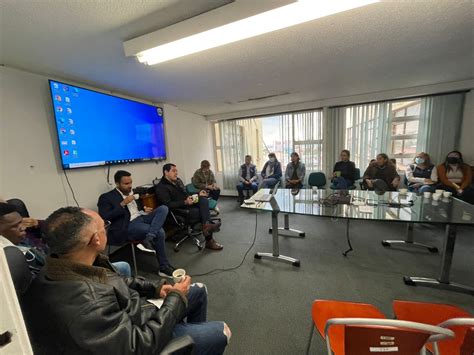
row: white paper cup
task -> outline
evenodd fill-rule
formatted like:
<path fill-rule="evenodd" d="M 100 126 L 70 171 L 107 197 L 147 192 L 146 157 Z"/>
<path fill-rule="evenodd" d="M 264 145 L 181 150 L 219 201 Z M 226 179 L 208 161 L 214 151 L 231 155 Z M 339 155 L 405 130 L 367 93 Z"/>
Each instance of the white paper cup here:
<path fill-rule="evenodd" d="M 432 194 L 431 192 L 425 192 L 423 193 L 424 197 L 425 198 L 430 198 Z"/>
<path fill-rule="evenodd" d="M 313 186 L 312 189 L 313 192 L 317 192 L 318 191 L 318 187 L 317 186 Z"/>
<path fill-rule="evenodd" d="M 407 194 L 408 190 L 407 188 L 400 188 L 399 191 L 400 194 Z"/>
<path fill-rule="evenodd" d="M 453 193 L 449 191 L 445 191 L 444 190 L 443 195 L 445 198 L 449 198 L 452 194 Z"/>
<path fill-rule="evenodd" d="M 184 281 L 186 275 L 186 271 L 183 269 L 176 269 L 172 274 L 174 282 L 176 283 L 180 283 L 180 282 Z"/>
<path fill-rule="evenodd" d="M 437 194 L 443 194 L 444 190 L 442 189 L 436 189 L 435 192 Z"/>
<path fill-rule="evenodd" d="M 137 200 L 141 197 L 140 196 L 139 194 L 135 194 L 133 195 L 135 200 Z"/>
<path fill-rule="evenodd" d="M 434 195 L 433 193 L 433 197 L 432 195 L 433 200 L 437 201 L 438 200 L 441 198 L 442 194 L 436 193 Z"/>

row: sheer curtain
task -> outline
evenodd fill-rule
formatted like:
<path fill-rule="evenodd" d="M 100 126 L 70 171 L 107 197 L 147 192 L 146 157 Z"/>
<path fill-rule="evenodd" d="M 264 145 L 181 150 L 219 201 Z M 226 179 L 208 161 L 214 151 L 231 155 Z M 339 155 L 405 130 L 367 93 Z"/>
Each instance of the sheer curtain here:
<path fill-rule="evenodd" d="M 360 170 L 362 175 L 370 160 L 375 158 L 378 153 L 387 152 L 389 148 L 390 140 L 390 105 L 387 101 L 377 103 L 363 104 L 351 106 L 331 108 L 328 109 L 328 126 L 331 131 L 327 133 L 333 138 L 327 145 L 328 158 L 334 159 L 326 164 L 326 169 L 329 174 L 332 170 L 332 166 L 339 158 L 339 152 L 343 149 L 348 149 L 351 153 L 351 159 Z"/>
<path fill-rule="evenodd" d="M 458 149 L 462 122 L 465 93 L 454 93 L 456 94 L 441 95 L 424 97 L 421 101 L 420 118 L 419 131 L 417 141 L 417 147 L 418 151 L 425 151 L 430 155 L 432 162 L 438 164 L 442 162 L 448 152 Z"/>

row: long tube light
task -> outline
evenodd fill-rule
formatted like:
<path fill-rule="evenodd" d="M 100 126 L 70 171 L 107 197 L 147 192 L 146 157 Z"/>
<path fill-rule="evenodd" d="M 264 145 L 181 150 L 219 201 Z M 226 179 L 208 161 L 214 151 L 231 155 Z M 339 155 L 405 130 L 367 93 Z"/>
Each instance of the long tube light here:
<path fill-rule="evenodd" d="M 294 3 L 271 10 L 237 21 L 199 33 L 149 49 L 140 52 L 136 54 L 139 61 L 144 64 L 153 65 L 202 51 L 274 31 L 292 26 L 337 13 L 379 2 L 379 0 L 300 0 Z"/>

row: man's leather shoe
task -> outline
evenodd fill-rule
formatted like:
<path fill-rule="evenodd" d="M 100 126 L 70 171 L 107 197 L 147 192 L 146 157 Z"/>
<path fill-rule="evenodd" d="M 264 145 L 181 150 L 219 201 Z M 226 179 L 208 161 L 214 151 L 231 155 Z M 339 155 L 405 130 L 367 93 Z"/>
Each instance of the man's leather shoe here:
<path fill-rule="evenodd" d="M 213 239 L 211 239 L 206 241 L 205 248 L 217 251 L 224 249 L 222 248 L 224 247 Z"/>
<path fill-rule="evenodd" d="M 205 223 L 207 224 L 203 224 L 202 229 L 203 235 L 206 236 L 207 236 L 213 233 L 214 232 L 218 232 L 219 230 L 219 225 L 211 223 Z"/>

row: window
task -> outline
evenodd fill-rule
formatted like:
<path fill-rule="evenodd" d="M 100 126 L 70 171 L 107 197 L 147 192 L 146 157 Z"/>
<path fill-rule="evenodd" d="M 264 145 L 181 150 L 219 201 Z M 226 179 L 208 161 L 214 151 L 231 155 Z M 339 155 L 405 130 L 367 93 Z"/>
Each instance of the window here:
<path fill-rule="evenodd" d="M 217 171 L 224 173 L 224 189 L 234 189 L 237 181 L 237 172 L 244 159 L 245 155 L 250 154 L 253 159 L 253 163 L 257 166 L 257 170 L 261 169 L 268 158 L 268 153 L 274 152 L 281 163 L 283 170 L 290 159 L 291 152 L 295 151 L 299 153 L 301 159 L 305 164 L 308 172 L 316 170 L 322 170 L 323 150 L 323 128 L 322 109 L 313 111 L 301 112 L 246 119 L 223 121 L 214 124 L 216 151 Z"/>
<path fill-rule="evenodd" d="M 418 150 L 417 147 L 417 137 L 419 129 L 421 103 L 421 99 L 415 99 L 413 100 L 409 100 L 393 102 L 390 105 L 390 119 L 391 123 L 390 140 L 390 148 L 388 152 L 389 156 L 396 159 L 397 163 L 397 170 L 400 172 L 404 172 L 406 168 L 412 161 Z"/>

